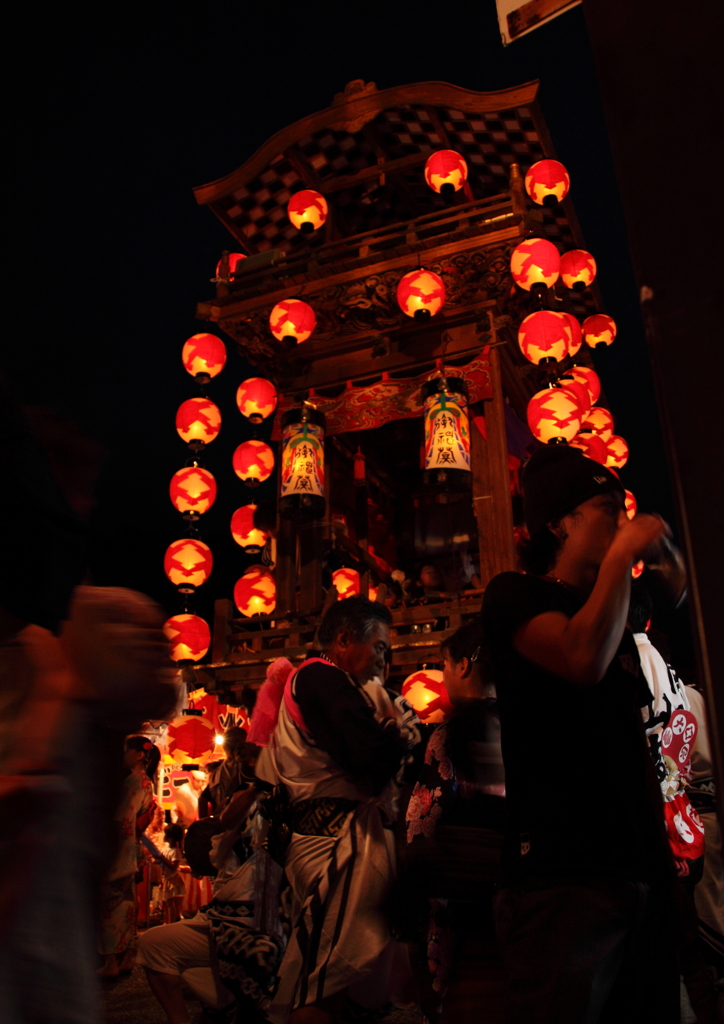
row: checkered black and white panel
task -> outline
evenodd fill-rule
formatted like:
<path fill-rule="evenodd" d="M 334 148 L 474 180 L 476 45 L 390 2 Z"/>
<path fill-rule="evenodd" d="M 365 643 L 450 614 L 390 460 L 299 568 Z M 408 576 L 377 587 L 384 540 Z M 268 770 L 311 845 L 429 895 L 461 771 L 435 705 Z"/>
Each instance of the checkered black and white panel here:
<path fill-rule="evenodd" d="M 460 152 L 468 161 L 470 186 L 475 199 L 507 191 L 510 164 L 519 162 L 522 172 L 545 155 L 529 111 L 523 107 L 494 114 L 467 114 L 451 109 L 413 104 L 380 112 L 372 122 L 355 133 L 326 128 L 297 141 L 293 154 L 279 154 L 258 177 L 226 198 L 220 205 L 225 215 L 239 227 L 252 252 L 278 247 L 290 252 L 323 244 L 324 232 L 303 236 L 290 225 L 285 208 L 292 193 L 340 175 L 353 174 L 377 164 L 379 155 L 390 161 L 417 153 L 423 156 L 447 146 Z M 327 195 L 336 231 L 343 237 L 411 219 L 446 205 L 445 200 L 425 185 L 422 163 L 388 176 L 383 188 L 375 177 L 348 190 L 335 191 Z M 574 245 L 562 208 L 544 211 L 544 233 L 564 249 Z"/>

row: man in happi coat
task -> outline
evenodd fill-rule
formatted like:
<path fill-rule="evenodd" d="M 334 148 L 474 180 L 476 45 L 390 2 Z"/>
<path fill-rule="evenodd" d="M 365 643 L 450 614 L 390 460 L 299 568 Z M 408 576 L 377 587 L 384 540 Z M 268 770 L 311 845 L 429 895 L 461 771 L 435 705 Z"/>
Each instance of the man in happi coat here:
<path fill-rule="evenodd" d="M 346 995 L 370 1007 L 387 1002 L 388 979 L 400 947 L 391 940 L 382 907 L 394 873 L 393 800 L 394 781 L 406 756 L 410 734 L 403 712 L 379 682 L 385 675 L 385 658 L 389 648 L 390 611 L 385 606 L 358 595 L 332 605 L 318 630 L 322 657 L 310 658 L 288 677 L 279 706 L 278 721 L 257 763 L 257 778 L 277 788 L 290 802 L 287 816 L 291 837 L 284 867 L 292 892 L 292 931 L 268 1017 L 277 1024 L 325 1024 L 333 1020 Z"/>

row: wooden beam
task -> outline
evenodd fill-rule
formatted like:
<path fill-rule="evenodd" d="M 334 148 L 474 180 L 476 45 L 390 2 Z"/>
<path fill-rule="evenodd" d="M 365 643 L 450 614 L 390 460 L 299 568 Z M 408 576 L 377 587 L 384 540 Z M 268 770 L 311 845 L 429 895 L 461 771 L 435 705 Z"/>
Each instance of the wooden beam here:
<path fill-rule="evenodd" d="M 295 611 L 295 602 L 297 575 L 296 562 L 296 546 L 297 540 L 293 522 L 288 518 L 279 516 L 277 534 L 277 560 L 274 574 L 277 588 L 277 603 L 276 607 L 279 613 L 279 618 L 283 618 L 287 613 Z"/>
<path fill-rule="evenodd" d="M 228 635 L 231 631 L 230 623 L 234 613 L 234 608 L 231 600 L 223 598 L 215 600 L 214 607 L 214 614 L 211 656 L 213 662 L 225 662 L 230 654 L 230 647 L 228 641 Z"/>
<path fill-rule="evenodd" d="M 390 175 L 425 163 L 430 153 L 418 153 L 376 164 L 363 169 L 352 175 L 343 175 L 332 179 L 321 181 L 321 185 L 315 186 L 323 194 L 354 188 L 358 185 L 384 175 Z"/>
<path fill-rule="evenodd" d="M 486 586 L 495 575 L 515 568 L 512 509 L 510 491 L 505 428 L 504 399 L 497 348 L 492 347 L 489 355 L 493 397 L 484 403 L 486 439 L 474 423 L 471 428 L 471 457 L 473 477 L 473 501 L 479 536 L 480 570 L 482 585 Z"/>

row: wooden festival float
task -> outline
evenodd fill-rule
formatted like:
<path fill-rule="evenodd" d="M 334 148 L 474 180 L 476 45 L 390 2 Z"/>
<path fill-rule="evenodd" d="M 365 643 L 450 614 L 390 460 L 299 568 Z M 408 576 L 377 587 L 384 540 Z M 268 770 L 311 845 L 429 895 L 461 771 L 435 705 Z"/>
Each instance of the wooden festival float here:
<path fill-rule="evenodd" d="M 534 442 L 525 421 L 530 399 L 574 362 L 581 368 L 593 366 L 578 325 L 600 307 L 592 272 L 571 270 L 567 282 L 543 268 L 525 283 L 530 258 L 511 267 L 511 256 L 524 240 L 546 240 L 555 257 L 582 245 L 567 183 L 525 181 L 531 165 L 554 164 L 554 153 L 537 100 L 538 82 L 492 93 L 476 93 L 444 83 L 428 82 L 378 91 L 374 84 L 354 81 L 329 106 L 279 132 L 234 173 L 194 191 L 198 204 L 208 206 L 229 230 L 237 253 L 224 253 L 216 274 L 216 296 L 198 304 L 197 317 L 235 341 L 241 354 L 275 385 L 278 398 L 274 434 L 278 477 L 274 564 L 268 568 L 277 590 L 265 615 L 263 585 L 242 616 L 228 598 L 217 600 L 209 655 L 193 668 L 197 682 L 224 704 L 246 703 L 274 658 L 283 655 L 297 663 L 312 649 L 322 613 L 349 585 L 382 601 L 396 590 L 401 567 L 432 565 L 433 585 L 393 608 L 393 677 L 400 681 L 421 667 L 438 664 L 442 638 L 479 613 L 484 586 L 497 573 L 515 566 L 513 500 L 520 463 Z M 539 310 L 567 314 L 568 334 L 530 353 L 518 329 L 525 317 Z"/>

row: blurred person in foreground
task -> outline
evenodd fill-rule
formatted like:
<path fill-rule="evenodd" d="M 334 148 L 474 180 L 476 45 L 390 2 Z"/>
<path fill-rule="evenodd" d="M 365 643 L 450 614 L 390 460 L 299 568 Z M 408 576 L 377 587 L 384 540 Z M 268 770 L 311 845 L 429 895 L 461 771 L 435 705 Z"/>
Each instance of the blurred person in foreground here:
<path fill-rule="evenodd" d="M 490 639 L 500 713 L 507 805 L 502 888 L 496 899 L 496 924 L 507 976 L 506 1023 L 515 1024 L 633 1020 L 667 1024 L 679 1021 L 679 978 L 671 901 L 674 871 L 664 825 L 661 796 L 644 731 L 641 711 L 652 699 L 631 633 L 626 629 L 633 563 L 654 557 L 668 527 L 658 516 L 625 517 L 623 488 L 616 475 L 573 448 L 559 446 L 537 449 L 523 473 L 524 513 L 530 539 L 521 554 L 525 573 L 502 573 L 490 582 L 483 601 L 483 623 Z"/>
<path fill-rule="evenodd" d="M 150 718 L 162 718 L 176 703 L 176 689 L 160 612 L 144 595 L 125 590 L 78 586 L 86 573 L 89 533 L 83 517 L 92 502 L 91 485 L 95 472 L 86 442 L 58 421 L 50 432 L 53 449 L 48 452 L 28 424 L 4 381 L 0 381 L 0 472 L 5 486 L 0 529 L 8 544 L 0 569 L 0 862 L 0 1018 L 4 1024 L 98 1024 L 99 1012 L 96 970 L 97 891 L 114 850 L 113 815 L 123 780 L 123 738 Z"/>
<path fill-rule="evenodd" d="M 284 865 L 292 896 L 292 931 L 279 975 L 279 985 L 267 1015 L 277 1024 L 328 1024 L 335 1019 L 346 996 L 370 1009 L 384 1005 L 389 999 L 389 979 L 400 948 L 392 941 L 383 909 L 395 869 L 393 826 L 395 780 L 408 753 L 407 730 L 381 681 L 385 679 L 391 614 L 387 607 L 359 595 L 334 603 L 324 617 L 317 637 L 323 655 L 309 659 L 289 675 L 268 705 L 267 738 L 257 738 L 254 715 L 250 737 L 264 745 L 255 768 L 260 783 L 275 787 L 289 803 L 288 822 L 291 837 Z"/>

